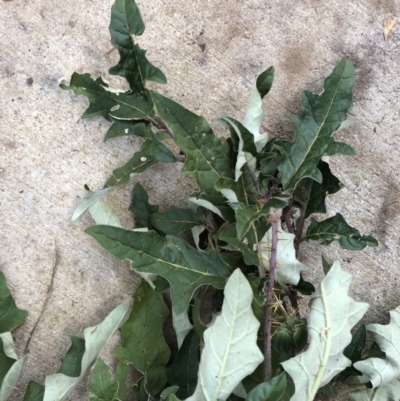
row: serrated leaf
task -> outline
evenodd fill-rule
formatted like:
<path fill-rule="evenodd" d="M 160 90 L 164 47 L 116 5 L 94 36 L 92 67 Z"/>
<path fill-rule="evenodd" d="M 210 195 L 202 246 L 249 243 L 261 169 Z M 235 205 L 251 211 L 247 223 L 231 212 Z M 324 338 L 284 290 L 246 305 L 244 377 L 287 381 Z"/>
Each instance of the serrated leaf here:
<path fill-rule="evenodd" d="M 132 362 L 137 370 L 143 373 L 145 382 L 146 392 L 154 396 L 163 390 L 167 380 L 165 374 L 166 368 L 170 355 L 170 351 L 166 342 L 163 336 L 162 329 L 164 322 L 169 314 L 169 310 L 164 301 L 162 295 L 152 290 L 148 283 L 142 282 L 136 291 L 134 297 L 134 302 L 132 311 L 128 319 L 121 328 L 124 340 L 121 347 L 116 351 L 116 355 L 121 359 Z"/>
<path fill-rule="evenodd" d="M 368 246 L 375 247 L 379 245 L 376 239 L 371 236 L 361 236 L 358 230 L 348 225 L 341 214 L 337 213 L 335 216 L 319 222 L 312 218 L 311 219 L 311 223 L 307 230 L 306 234 L 303 238 L 307 241 L 313 240 L 314 241 L 318 241 L 320 245 L 328 245 L 336 240 L 343 249 L 354 250 L 360 250 Z"/>
<path fill-rule="evenodd" d="M 150 229 L 153 228 L 150 221 L 152 213 L 157 213 L 159 209 L 159 205 L 151 205 L 148 201 L 148 195 L 146 191 L 140 183 L 136 183 L 132 191 L 130 209 L 133 213 L 135 218 L 136 227 L 146 227 Z"/>
<path fill-rule="evenodd" d="M 202 191 L 195 197 L 207 201 L 215 207 L 220 210 L 220 214 L 226 217 L 225 210 L 227 208 L 224 197 L 213 187 L 220 177 L 234 178 L 231 166 L 231 147 L 227 141 L 223 142 L 215 135 L 207 122 L 204 118 L 189 111 L 179 104 L 155 92 L 151 92 L 151 96 L 154 102 L 158 114 L 161 118 L 168 126 L 173 133 L 175 142 L 185 154 L 186 158 L 182 170 L 182 175 L 192 175 Z"/>
<path fill-rule="evenodd" d="M 24 362 L 24 358 L 17 360 L 13 359 L 6 356 L 3 350 L 2 340 L 0 338 L 0 401 L 6 401 L 10 396 L 15 387 Z"/>
<path fill-rule="evenodd" d="M 134 232 L 108 226 L 93 226 L 84 231 L 92 236 L 106 249 L 114 255 L 123 260 L 131 260 L 133 269 L 142 273 L 153 273 L 163 277 L 169 281 L 171 288 L 171 296 L 174 312 L 178 315 L 185 311 L 195 289 L 204 284 L 209 284 L 217 288 L 223 288 L 229 272 L 226 266 L 221 260 L 217 252 L 213 251 L 208 252 L 198 251 L 187 244 L 184 240 L 170 236 L 163 238 L 155 232 Z"/>
<path fill-rule="evenodd" d="M 113 186 L 129 182 L 131 175 L 143 172 L 144 171 L 151 166 L 159 162 L 171 163 L 176 162 L 176 159 L 172 152 L 160 141 L 149 127 L 144 128 L 145 140 L 140 149 L 124 166 L 114 170 L 112 175 L 106 182 L 105 187 Z"/>
<path fill-rule="evenodd" d="M 3 333 L 11 331 L 15 328 L 22 324 L 25 320 L 28 312 L 17 307 L 9 289 L 6 282 L 5 275 L 0 270 L 0 333 Z"/>
<path fill-rule="evenodd" d="M 204 348 L 202 352 L 199 370 L 197 387 L 194 393 L 187 401 L 209 401 L 226 400 L 245 377 L 252 373 L 263 360 L 263 356 L 257 345 L 257 332 L 260 324 L 253 314 L 251 307 L 253 292 L 248 282 L 240 269 L 236 269 L 228 280 L 224 290 L 224 299 L 221 313 L 210 327 L 204 333 Z"/>
<path fill-rule="evenodd" d="M 302 98 L 303 111 L 300 117 L 292 116 L 291 118 L 295 125 L 296 136 L 293 142 L 282 142 L 281 152 L 283 156 L 283 160 L 278 168 L 281 173 L 281 179 L 285 190 L 294 189 L 299 181 L 305 177 L 309 177 L 318 182 L 322 182 L 322 173 L 315 167 L 324 154 L 331 155 L 336 153 L 347 154 L 354 154 L 354 152 L 348 145 L 334 141 L 332 134 L 339 129 L 342 122 L 346 120 L 347 113 L 352 105 L 352 93 L 354 82 L 354 67 L 349 60 L 343 59 L 334 69 L 330 76 L 324 80 L 324 92 L 320 95 L 316 95 L 304 90 Z"/>
<path fill-rule="evenodd" d="M 371 333 L 382 351 L 386 354 L 386 359 L 376 358 L 370 358 L 355 363 L 354 367 L 365 375 L 375 388 L 385 383 L 388 383 L 400 376 L 400 350 L 397 344 L 400 336 L 400 306 L 390 312 L 390 323 L 386 325 L 373 324 L 367 325 L 367 331 Z"/>
<path fill-rule="evenodd" d="M 328 194 L 333 194 L 339 191 L 343 186 L 337 177 L 332 174 L 328 163 L 320 161 L 318 167 L 322 175 L 322 183 L 319 183 L 309 178 L 303 179 L 297 186 L 294 195 L 295 200 L 299 200 L 301 202 L 302 206 L 306 208 L 305 215 L 305 219 L 314 213 L 326 213 L 325 199 Z"/>
<path fill-rule="evenodd" d="M 97 116 L 102 116 L 110 121 L 110 113 L 113 117 L 128 119 L 143 119 L 153 121 L 154 113 L 152 106 L 144 95 L 127 92 L 112 90 L 104 80 L 100 77 L 95 80 L 88 73 L 80 74 L 75 72 L 71 77 L 71 81 L 69 86 L 62 84 L 59 86 L 65 90 L 73 90 L 76 95 L 83 95 L 87 97 L 90 103 L 89 107 L 80 118 L 91 118 Z"/>
<path fill-rule="evenodd" d="M 268 200 L 265 204 L 259 203 L 255 205 L 246 205 L 242 203 L 236 202 L 230 203 L 230 206 L 234 209 L 236 218 L 237 225 L 236 227 L 239 240 L 243 240 L 246 234 L 249 230 L 254 222 L 262 217 L 269 215 L 273 210 L 282 209 L 288 205 L 288 198 L 284 197 L 286 196 L 282 194 Z"/>
<path fill-rule="evenodd" d="M 84 329 L 85 351 L 81 361 L 81 373 L 79 377 L 72 377 L 59 373 L 53 374 L 46 377 L 45 382 L 45 392 L 43 401 L 61 401 L 65 400 L 86 374 L 87 370 L 91 368 L 114 333 L 123 323 L 128 316 L 129 308 L 129 302 L 125 301 L 114 309 L 101 323 L 93 327 Z"/>
<path fill-rule="evenodd" d="M 41 385 L 34 381 L 29 381 L 28 385 L 26 389 L 23 401 L 43 401 L 45 387 Z"/>
<path fill-rule="evenodd" d="M 147 124 L 140 120 L 113 120 L 114 122 L 110 127 L 107 132 L 105 136 L 104 141 L 114 138 L 124 136 L 132 135 L 141 137 L 145 137 L 146 133 Z"/>
<path fill-rule="evenodd" d="M 265 382 L 260 384 L 250 391 L 246 398 L 246 401 L 281 401 L 285 393 L 287 382 L 286 373 L 282 372 L 281 374 Z"/>
<path fill-rule="evenodd" d="M 289 373 L 295 384 L 296 391 L 290 401 L 313 401 L 318 389 L 331 381 L 334 376 L 350 365 L 351 361 L 343 355 L 343 351 L 351 341 L 351 329 L 362 317 L 368 308 L 368 304 L 354 301 L 348 294 L 349 287 L 352 279 L 352 275 L 343 271 L 338 261 L 336 261 L 312 297 L 309 305 L 310 311 L 307 318 L 309 338 L 309 346 L 306 351 L 282 363 L 283 368 Z"/>
<path fill-rule="evenodd" d="M 394 380 L 384 384 L 374 389 L 365 388 L 365 389 L 354 391 L 349 393 L 349 400 L 354 401 L 400 401 L 400 384 L 398 380 Z"/>
<path fill-rule="evenodd" d="M 111 41 L 120 54 L 120 60 L 116 66 L 110 68 L 109 73 L 113 75 L 118 75 L 126 78 L 133 92 L 144 92 L 145 81 L 149 80 L 161 83 L 167 83 L 165 75 L 157 68 L 149 62 L 145 56 L 146 51 L 141 49 L 134 41 L 133 36 L 141 36 L 145 27 L 138 8 L 134 0 L 116 0 L 111 9 L 111 22 L 109 28 L 111 35 Z"/>
<path fill-rule="evenodd" d="M 202 220 L 200 216 L 192 210 L 188 209 L 183 209 L 172 206 L 165 212 L 151 214 L 150 218 L 151 224 L 158 230 L 165 233 L 165 234 L 177 236 L 181 232 L 202 224 Z"/>
<path fill-rule="evenodd" d="M 199 366 L 200 338 L 192 329 L 186 337 L 174 361 L 167 370 L 167 377 L 169 384 L 178 386 L 179 388 L 176 393 L 176 396 L 181 399 L 185 399 L 193 394 L 197 383 L 197 378 Z"/>
<path fill-rule="evenodd" d="M 247 107 L 243 125 L 253 134 L 256 147 L 258 152 L 260 152 L 268 141 L 268 137 L 267 133 L 260 134 L 259 132 L 264 116 L 262 105 L 262 98 L 270 91 L 274 78 L 275 69 L 271 66 L 257 77 L 256 84 L 253 89 L 249 103 Z"/>
<path fill-rule="evenodd" d="M 112 378 L 110 371 L 108 367 L 100 357 L 96 363 L 91 375 L 89 387 L 90 392 L 94 394 L 101 400 L 108 401 L 114 401 L 118 390 L 118 382 Z"/>
<path fill-rule="evenodd" d="M 297 285 L 300 279 L 300 272 L 309 270 L 307 266 L 297 260 L 294 245 L 294 234 L 288 233 L 283 230 L 279 221 L 278 226 L 277 262 L 276 271 L 276 280 L 279 284 L 284 285 L 288 284 Z M 258 246 L 262 256 L 262 266 L 267 270 L 269 270 L 272 241 L 272 229 L 270 228 L 260 242 Z"/>
<path fill-rule="evenodd" d="M 81 374 L 81 363 L 85 350 L 85 340 L 79 337 L 71 336 L 71 345 L 64 358 L 60 367 L 57 372 L 72 377 L 79 377 Z"/>
<path fill-rule="evenodd" d="M 187 335 L 192 329 L 192 323 L 191 325 L 189 318 L 187 310 L 179 315 L 176 315 L 173 311 L 172 313 L 172 317 L 174 330 L 175 332 L 178 345 L 178 349 L 180 349 L 184 340 Z"/>

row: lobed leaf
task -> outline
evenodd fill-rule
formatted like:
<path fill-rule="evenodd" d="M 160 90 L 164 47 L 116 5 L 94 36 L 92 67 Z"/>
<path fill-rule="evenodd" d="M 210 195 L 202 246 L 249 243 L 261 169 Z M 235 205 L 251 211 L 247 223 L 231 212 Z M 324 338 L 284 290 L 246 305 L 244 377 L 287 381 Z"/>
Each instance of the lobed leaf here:
<path fill-rule="evenodd" d="M 178 316 L 186 310 L 193 293 L 197 288 L 204 284 L 212 285 L 216 288 L 223 288 L 229 272 L 216 251 L 205 252 L 194 249 L 181 239 L 170 236 L 163 238 L 155 232 L 134 232 L 108 226 L 93 226 L 84 231 L 92 236 L 107 250 L 122 260 L 131 260 L 133 269 L 141 273 L 151 273 L 159 275 L 169 281 L 171 288 L 171 297 L 174 311 Z"/>
<path fill-rule="evenodd" d="M 379 245 L 376 239 L 371 236 L 361 236 L 358 230 L 348 225 L 341 214 L 337 213 L 335 216 L 319 222 L 312 218 L 311 219 L 311 223 L 307 230 L 304 240 L 309 241 L 311 240 L 318 241 L 320 245 L 328 245 L 337 240 L 343 249 L 354 250 L 360 250 L 368 246 L 375 247 Z"/>
<path fill-rule="evenodd" d="M 357 302 L 347 295 L 352 277 L 349 273 L 343 272 L 337 260 L 322 281 L 320 286 L 311 298 L 310 305 L 310 312 L 307 318 L 309 338 L 309 346 L 306 351 L 282 363 L 283 368 L 289 373 L 295 384 L 296 391 L 290 401 L 313 401 L 318 389 L 331 381 L 338 373 L 351 364 L 350 360 L 343 355 L 343 351 L 351 341 L 351 329 L 362 317 L 368 308 L 368 304 Z"/>
<path fill-rule="evenodd" d="M 23 401 L 43 401 L 44 393 L 45 389 L 43 385 L 41 385 L 36 382 L 31 380 L 29 382 L 24 395 Z"/>
<path fill-rule="evenodd" d="M 164 387 L 167 381 L 165 373 L 170 355 L 170 350 L 163 336 L 162 329 L 164 322 L 169 314 L 169 310 L 164 301 L 162 295 L 152 290 L 148 283 L 143 281 L 135 292 L 133 308 L 128 320 L 124 324 L 121 328 L 123 336 L 123 345 L 115 352 L 119 359 L 132 362 L 137 370 L 144 374 L 144 385 L 147 393 L 153 395 L 157 395 Z"/>
<path fill-rule="evenodd" d="M 126 78 L 133 92 L 144 93 L 145 89 L 145 80 L 151 80 L 160 83 L 166 83 L 167 79 L 161 71 L 149 62 L 145 56 L 146 51 L 141 49 L 134 41 L 133 36 L 139 36 L 143 34 L 145 27 L 138 8 L 134 0 L 116 0 L 111 9 L 111 22 L 109 28 L 111 36 L 111 42 L 118 51 L 120 56 L 120 60 L 116 66 L 110 68 L 109 73 L 113 75 L 118 75 Z"/>
<path fill-rule="evenodd" d="M 374 389 L 365 388 L 365 389 L 354 391 L 349 393 L 349 400 L 354 401 L 400 401 L 400 385 L 399 381 L 395 379 L 388 383 L 386 383 Z"/>
<path fill-rule="evenodd" d="M 153 230 L 153 226 L 151 224 L 151 215 L 158 212 L 159 208 L 159 205 L 151 205 L 148 201 L 148 195 L 146 191 L 140 183 L 136 183 L 132 191 L 130 209 L 133 213 L 135 218 L 136 227 L 140 228 L 142 227 L 146 227 Z"/>
<path fill-rule="evenodd" d="M 64 358 L 60 367 L 57 372 L 72 377 L 79 377 L 81 374 L 81 364 L 83 356 L 85 352 L 85 340 L 79 337 L 75 336 L 71 336 L 71 345 Z"/>
<path fill-rule="evenodd" d="M 192 329 L 193 327 L 189 319 L 188 312 L 186 311 L 181 314 L 177 316 L 173 311 L 172 313 L 172 317 L 174 330 L 176 335 L 176 339 L 178 344 L 178 349 L 180 349 L 183 343 L 185 338 Z"/>
<path fill-rule="evenodd" d="M 252 373 L 263 360 L 263 356 L 257 345 L 257 332 L 260 324 L 253 314 L 251 307 L 253 295 L 250 285 L 240 269 L 236 269 L 228 280 L 224 290 L 224 300 L 221 313 L 204 333 L 204 348 L 202 352 L 199 370 L 197 387 L 194 393 L 187 401 L 209 401 L 226 400 L 246 376 Z"/>
<path fill-rule="evenodd" d="M 96 363 L 91 375 L 89 387 L 90 392 L 96 395 L 96 397 L 91 397 L 89 401 L 96 400 L 112 401 L 115 400 L 118 390 L 118 382 L 112 378 L 110 371 L 108 367 L 100 357 Z"/>
<path fill-rule="evenodd" d="M 286 190 L 294 189 L 301 179 L 309 177 L 318 182 L 322 182 L 322 175 L 316 166 L 323 155 L 332 155 L 338 153 L 349 155 L 354 155 L 354 149 L 343 143 L 335 142 L 332 136 L 346 119 L 347 113 L 352 105 L 352 92 L 355 78 L 354 67 L 349 60 L 344 59 L 336 66 L 331 74 L 324 82 L 324 91 L 320 96 L 304 91 L 302 97 L 303 111 L 300 117 L 290 116 L 295 125 L 296 136 L 293 142 L 281 142 L 279 149 L 284 157 L 278 168 L 281 173 L 282 184 Z"/>
<path fill-rule="evenodd" d="M 124 136 L 132 135 L 142 137 L 146 137 L 147 126 L 146 121 L 138 120 L 123 120 L 113 119 L 113 123 L 108 130 L 105 136 L 104 141 L 114 138 Z"/>
<path fill-rule="evenodd" d="M 249 393 L 246 398 L 246 401 L 279 401 L 283 400 L 287 386 L 287 382 L 286 373 L 282 371 L 282 373 L 265 382 L 258 385 L 253 389 Z"/>

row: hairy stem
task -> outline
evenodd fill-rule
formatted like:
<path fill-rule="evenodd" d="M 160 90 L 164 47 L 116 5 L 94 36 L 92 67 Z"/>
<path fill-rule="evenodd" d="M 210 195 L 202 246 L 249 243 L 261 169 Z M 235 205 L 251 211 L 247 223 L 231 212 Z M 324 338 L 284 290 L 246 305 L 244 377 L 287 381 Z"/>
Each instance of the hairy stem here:
<path fill-rule="evenodd" d="M 271 306 L 274 301 L 273 291 L 275 280 L 275 276 L 277 261 L 278 231 L 279 224 L 282 213 L 282 209 L 271 212 L 272 239 L 271 244 L 270 266 L 269 273 L 269 280 L 267 284 L 266 296 L 266 301 L 264 304 L 264 331 L 263 335 L 264 351 L 264 380 L 266 381 L 271 378 L 272 370 L 272 337 L 271 333 L 272 323 L 272 311 Z"/>

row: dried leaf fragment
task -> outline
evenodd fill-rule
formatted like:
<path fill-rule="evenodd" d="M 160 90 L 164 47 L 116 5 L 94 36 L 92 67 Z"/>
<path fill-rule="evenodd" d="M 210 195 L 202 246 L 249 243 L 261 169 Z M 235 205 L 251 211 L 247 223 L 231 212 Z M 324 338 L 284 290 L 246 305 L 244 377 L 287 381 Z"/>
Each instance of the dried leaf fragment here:
<path fill-rule="evenodd" d="M 391 18 L 386 18 L 384 21 L 383 26 L 384 24 L 384 39 L 387 40 L 387 38 L 395 23 L 395 20 Z"/>

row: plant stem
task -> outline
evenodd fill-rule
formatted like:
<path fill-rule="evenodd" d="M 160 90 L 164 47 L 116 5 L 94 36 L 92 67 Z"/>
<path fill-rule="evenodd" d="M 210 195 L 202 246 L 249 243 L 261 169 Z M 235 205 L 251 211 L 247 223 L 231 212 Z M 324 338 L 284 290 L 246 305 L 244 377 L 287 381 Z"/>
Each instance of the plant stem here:
<path fill-rule="evenodd" d="M 271 306 L 274 302 L 273 291 L 275 280 L 275 276 L 277 261 L 278 231 L 279 224 L 282 213 L 282 209 L 272 211 L 271 216 L 272 234 L 269 276 L 269 280 L 267 284 L 266 301 L 264 304 L 264 331 L 263 335 L 264 349 L 264 380 L 266 381 L 271 378 L 272 370 L 272 337 L 271 333 L 272 321 L 272 311 Z"/>

